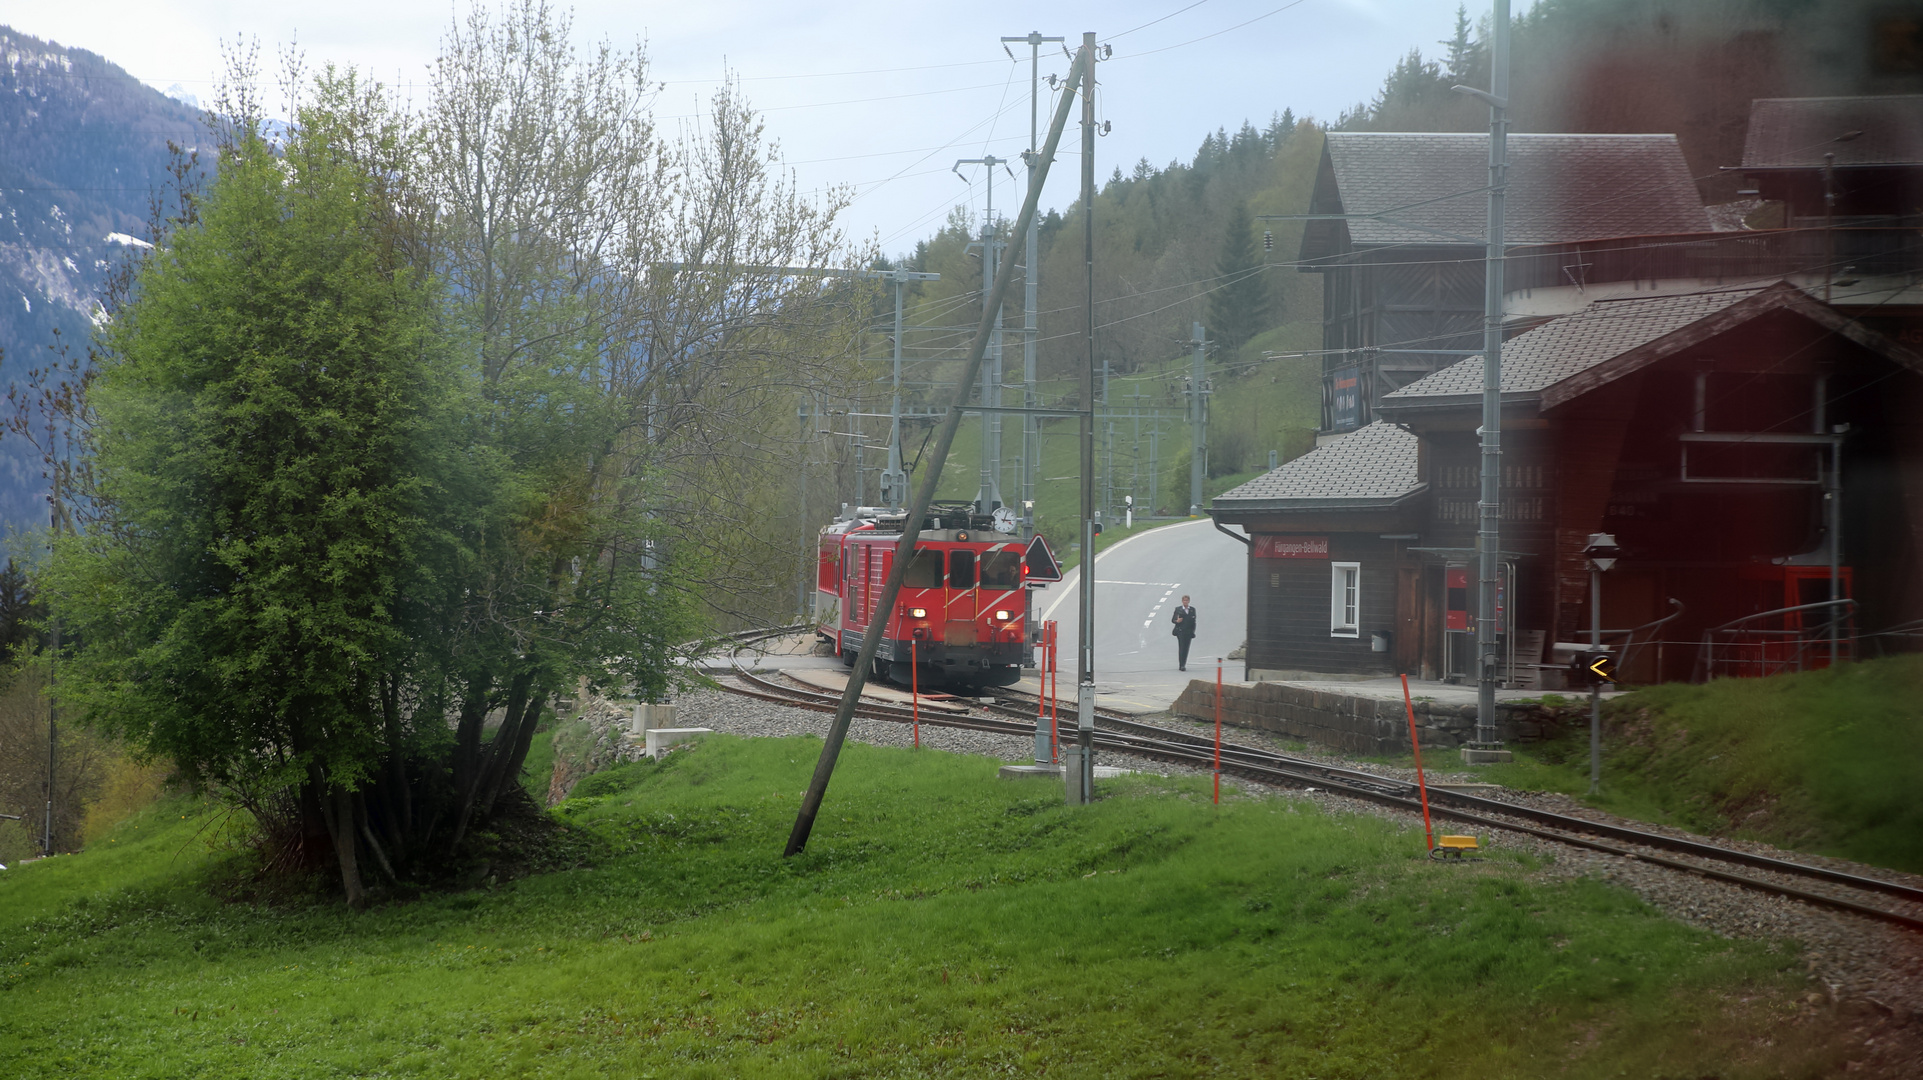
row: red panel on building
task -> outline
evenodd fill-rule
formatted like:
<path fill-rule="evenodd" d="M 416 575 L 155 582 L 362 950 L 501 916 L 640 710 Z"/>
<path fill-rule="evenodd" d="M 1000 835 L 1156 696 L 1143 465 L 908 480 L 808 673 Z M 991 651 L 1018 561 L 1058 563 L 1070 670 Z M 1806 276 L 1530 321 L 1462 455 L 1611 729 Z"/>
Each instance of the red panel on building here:
<path fill-rule="evenodd" d="M 1469 588 L 1468 571 L 1466 567 L 1448 567 L 1445 572 L 1445 585 L 1447 592 L 1446 617 L 1446 629 L 1464 631 L 1470 629 L 1469 609 Z"/>

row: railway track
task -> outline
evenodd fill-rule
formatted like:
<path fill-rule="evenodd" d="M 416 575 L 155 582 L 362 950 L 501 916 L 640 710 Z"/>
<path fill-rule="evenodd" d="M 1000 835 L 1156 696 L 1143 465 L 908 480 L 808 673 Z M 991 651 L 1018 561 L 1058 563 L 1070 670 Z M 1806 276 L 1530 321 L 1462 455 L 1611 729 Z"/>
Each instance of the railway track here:
<path fill-rule="evenodd" d="M 1923 888 L 1779 859 L 1694 840 L 1583 818 L 1459 792 L 1430 788 L 1429 814 L 1484 829 L 1503 830 L 1663 867 L 1834 910 L 1839 910 L 1923 932 Z M 1323 790 L 1417 813 L 1422 809 L 1415 783 L 1282 754 L 1256 747 L 1223 742 L 1222 773 L 1272 785 Z M 1098 749 L 1206 769 L 1214 767 L 1214 740 L 1097 710 L 1095 744 Z M 1035 732 L 1035 697 L 1003 690 L 1003 697 L 1027 698 L 1028 707 L 998 703 L 974 707 L 1005 719 L 922 710 L 920 724 L 1032 738 Z M 839 695 L 763 678 L 740 665 L 737 647 L 732 682 L 720 681 L 723 690 L 771 702 L 830 713 L 838 707 Z M 863 718 L 907 723 L 916 718 L 909 707 L 863 700 L 854 714 Z M 1908 911 L 1893 910 L 1868 901 L 1874 896 L 1889 896 L 1912 908 Z M 1811 890 L 1817 886 L 1857 893 L 1860 897 Z M 1731 868 L 1760 872 L 1770 876 L 1760 878 Z"/>

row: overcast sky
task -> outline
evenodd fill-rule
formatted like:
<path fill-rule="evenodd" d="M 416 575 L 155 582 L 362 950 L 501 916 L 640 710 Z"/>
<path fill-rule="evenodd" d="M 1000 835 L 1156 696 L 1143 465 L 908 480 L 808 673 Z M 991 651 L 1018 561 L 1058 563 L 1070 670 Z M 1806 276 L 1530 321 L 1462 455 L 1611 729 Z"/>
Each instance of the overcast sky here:
<path fill-rule="evenodd" d="M 1191 158 L 1205 132 L 1251 120 L 1259 126 L 1284 108 L 1325 119 L 1374 94 L 1389 67 L 1413 46 L 1432 57 L 1453 26 L 1457 0 L 1115 0 L 1103 3 L 926 3 L 868 0 L 697 0 L 672 3 L 584 0 L 572 6 L 577 44 L 645 42 L 657 79 L 667 82 L 656 113 L 665 121 L 693 115 L 727 69 L 736 72 L 805 191 L 849 183 L 859 194 L 843 220 L 853 237 L 877 237 L 888 254 L 908 251 L 960 203 L 981 211 L 984 188 L 980 167 L 964 167 L 968 183 L 949 170 L 957 158 L 1018 157 L 1029 136 L 1029 48 L 1012 45 L 1019 62 L 1011 62 L 998 38 L 1036 31 L 1077 44 L 1086 30 L 1113 46 L 1114 58 L 1099 67 L 1098 114 L 1113 130 L 1096 144 L 1101 178 L 1144 157 L 1157 165 Z M 310 60 L 352 65 L 420 94 L 440 39 L 469 1 L 342 0 L 263 3 L 234 0 L 74 0 L 66 4 L 38 3 L 0 16 L 17 30 L 99 53 L 160 90 L 176 86 L 205 98 L 220 67 L 221 44 L 257 38 L 265 56 L 296 40 Z M 1065 157 L 1052 175 L 1043 205 L 1061 207 L 1073 199 L 1077 168 Z M 996 205 L 1012 210 L 1017 188 L 1004 171 L 995 186 Z M 1066 71 L 1060 46 L 1044 46 L 1041 74 Z M 1469 4 L 1472 20 L 1487 11 L 1486 2 Z M 1078 146 L 1072 127 L 1064 148 Z"/>

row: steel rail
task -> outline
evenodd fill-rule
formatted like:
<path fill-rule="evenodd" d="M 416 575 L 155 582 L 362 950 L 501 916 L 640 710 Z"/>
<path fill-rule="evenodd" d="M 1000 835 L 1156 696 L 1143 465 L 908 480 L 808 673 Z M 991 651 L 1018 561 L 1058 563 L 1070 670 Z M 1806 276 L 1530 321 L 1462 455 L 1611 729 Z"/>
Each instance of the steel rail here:
<path fill-rule="evenodd" d="M 1579 847 L 1723 882 L 1772 896 L 1782 896 L 1923 932 L 1923 919 L 1871 905 L 1746 876 L 1621 847 L 1584 836 L 1436 804 L 1436 794 L 1431 794 L 1431 814 L 1467 824 L 1517 832 L 1556 844 Z M 1317 783 L 1333 794 L 1364 799 L 1419 814 L 1420 804 L 1393 789 L 1412 787 L 1397 780 L 1249 749 L 1250 758 L 1265 755 L 1278 762 L 1265 765 L 1251 761 L 1226 761 L 1222 771 L 1267 784 L 1314 787 Z M 1211 767 L 1210 755 L 1169 740 L 1097 730 L 1097 748 L 1197 767 Z M 729 692 L 828 713 L 835 710 L 833 695 L 780 685 L 742 672 L 746 679 L 768 690 L 750 690 L 722 684 Z M 923 715 L 920 723 L 1015 736 L 1034 736 L 1036 724 L 995 721 L 952 715 Z M 1555 815 L 1499 801 L 1462 796 L 1485 804 L 1497 814 L 1520 811 L 1569 822 L 1580 830 L 1588 830 L 1599 823 Z M 908 723 L 911 714 L 897 706 L 858 704 L 858 714 L 870 719 Z M 1805 874 L 1822 869 L 1753 856 L 1767 864 L 1763 869 L 1790 874 Z M 1722 847 L 1692 844 L 1712 859 L 1745 854 Z M 1840 873 L 1843 879 L 1870 882 L 1874 880 Z M 1370 780 L 1362 785 L 1342 773 Z M 1625 830 L 1633 834 L 1671 840 L 1660 836 Z M 1889 888 L 1905 888 L 1885 882 L 1876 882 Z M 1184 732 L 1166 732 L 1191 740 Z"/>
<path fill-rule="evenodd" d="M 1923 891 L 1900 884 L 1688 840 L 1446 790 L 1431 791 L 1431 809 L 1443 817 L 1599 851 L 1811 903 L 1923 930 L 1923 920 L 1852 901 L 1620 847 L 1570 833 L 1591 834 L 1630 844 L 1804 878 L 1923 903 Z M 1223 771 L 1265 782 L 1309 786 L 1322 783 L 1328 790 L 1404 809 L 1418 809 L 1411 782 L 1236 744 L 1223 744 Z M 1213 749 L 1213 740 L 1100 711 L 1095 721 L 1121 730 L 1097 730 L 1096 744 L 1105 749 L 1200 767 L 1212 765 L 1202 747 Z M 720 685 L 730 692 L 814 711 L 834 711 L 839 696 L 772 683 L 739 666 L 738 653 L 749 643 L 743 641 L 732 656 L 736 677 L 754 687 Z M 920 723 L 1034 738 L 1035 725 L 1026 710 L 996 703 L 979 708 L 1019 717 L 1019 721 L 991 721 L 963 715 L 923 715 Z M 855 708 L 866 719 L 911 723 L 913 712 L 899 705 L 862 703 Z M 1029 693 L 1005 692 L 1010 696 L 1035 700 Z M 1501 821 L 1504 816 L 1536 823 Z"/>
<path fill-rule="evenodd" d="M 1448 802 L 1460 808 L 1523 818 L 1546 826 L 1588 833 L 1623 842 L 1795 876 L 1805 877 L 1860 890 L 1885 894 L 1923 905 L 1923 888 L 1770 857 L 1697 841 L 1592 820 L 1483 797 L 1431 787 L 1430 802 Z M 1223 743 L 1223 755 L 1258 764 L 1273 762 L 1298 770 L 1311 771 L 1330 780 L 1391 790 L 1413 796 L 1417 786 L 1407 781 L 1288 756 L 1246 745 Z M 1161 727 L 1102 712 L 1097 721 L 1155 739 L 1198 746 L 1213 746 L 1212 739 Z"/>
<path fill-rule="evenodd" d="M 1609 854 L 1884 921 L 1923 933 L 1923 919 L 1846 899 L 1618 846 L 1595 836 L 1713 861 L 1731 862 L 1792 877 L 1804 877 L 1862 891 L 1883 893 L 1923 905 L 1923 889 L 1816 867 L 1440 789 L 1430 791 L 1431 813 L 1472 825 L 1508 831 Z M 1224 743 L 1223 771 L 1265 783 L 1309 787 L 1320 785 L 1332 792 L 1418 813 L 1413 783 L 1279 754 L 1257 748 Z M 1205 768 L 1213 763 L 1202 747 L 1213 748 L 1213 741 L 1110 714 L 1099 714 L 1097 722 L 1134 731 L 1098 730 L 1095 744 L 1103 749 Z M 824 692 L 776 684 L 752 674 L 737 663 L 735 676 L 750 686 L 717 685 L 732 693 L 815 711 L 833 712 L 840 698 Z M 1023 712 L 1021 721 L 998 721 L 963 715 L 924 713 L 919 721 L 925 725 L 1032 738 L 1036 724 Z M 910 722 L 913 713 L 899 706 L 867 703 L 857 705 L 857 714 L 869 719 Z M 978 707 L 1013 715 L 1015 707 L 992 705 Z"/>

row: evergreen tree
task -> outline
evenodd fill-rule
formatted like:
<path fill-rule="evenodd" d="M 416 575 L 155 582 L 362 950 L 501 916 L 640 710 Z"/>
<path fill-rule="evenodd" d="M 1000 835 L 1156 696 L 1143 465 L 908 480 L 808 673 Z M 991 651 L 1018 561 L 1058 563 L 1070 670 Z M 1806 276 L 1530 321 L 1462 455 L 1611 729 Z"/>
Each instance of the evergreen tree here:
<path fill-rule="evenodd" d="M 1486 59 L 1484 46 L 1471 35 L 1472 26 L 1463 5 L 1459 4 L 1452 38 L 1438 43 L 1448 51 L 1442 65 L 1446 80 L 1452 85 L 1470 85 L 1480 87 L 1486 80 Z"/>
<path fill-rule="evenodd" d="M 1225 227 L 1220 256 L 1216 265 L 1217 279 L 1209 296 L 1208 310 L 1209 330 L 1225 356 L 1235 352 L 1269 325 L 1269 295 L 1263 255 L 1253 231 L 1251 215 L 1245 203 L 1238 202 L 1233 207 Z"/>
<path fill-rule="evenodd" d="M 172 760 L 190 783 L 225 793 L 254 810 L 296 803 L 309 847 L 335 850 L 350 903 L 362 902 L 356 854 L 367 812 L 356 794 L 378 775 L 388 753 L 410 756 L 393 738 L 390 693 L 410 661 L 403 594 L 433 547 L 434 526 L 453 509 L 431 505 L 452 490 L 429 473 L 427 444 L 448 417 L 458 386 L 433 326 L 434 290 L 410 269 L 392 225 L 385 181 L 329 144 L 343 133 L 311 109 L 283 155 L 245 121 L 231 136 L 197 223 L 176 230 L 140 271 L 136 299 L 111 325 L 90 403 L 96 411 L 93 473 L 104 526 L 60 538 L 50 574 L 61 613 L 80 637 L 66 692 L 89 716 L 143 750 Z M 444 722 L 416 733 L 429 743 L 447 738 Z"/>
<path fill-rule="evenodd" d="M 45 616 L 44 605 L 38 601 L 26 575 L 10 557 L 0 575 L 0 664 L 11 663 L 37 637 L 37 625 Z"/>

